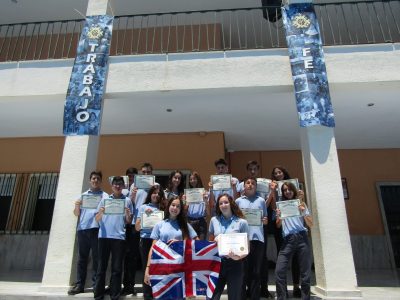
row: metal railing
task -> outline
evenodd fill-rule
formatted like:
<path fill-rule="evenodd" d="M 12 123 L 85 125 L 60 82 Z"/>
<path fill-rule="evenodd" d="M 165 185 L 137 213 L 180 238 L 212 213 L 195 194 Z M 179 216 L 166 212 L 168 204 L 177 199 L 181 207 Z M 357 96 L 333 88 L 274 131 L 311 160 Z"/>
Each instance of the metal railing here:
<path fill-rule="evenodd" d="M 0 233 L 11 234 L 23 234 L 30 233 L 40 234 L 49 232 L 51 223 L 59 175 L 58 173 L 9 173 L 7 174 L 0 174 Z"/>
<path fill-rule="evenodd" d="M 115 17 L 111 47 L 111 55 L 126 55 L 213 51 L 224 51 L 244 49 L 256 49 L 285 48 L 286 44 L 282 18 L 273 24 L 264 18 L 268 9 L 270 14 L 278 16 L 280 7 L 268 7 L 210 10 L 119 16 Z M 319 20 L 321 35 L 324 45 L 346 45 L 400 42 L 400 0 L 384 0 L 382 1 L 358 1 L 315 4 L 315 9 Z M 84 20 L 66 21 L 0 25 L 0 61 L 12 61 L 69 58 L 75 57 L 77 44 Z"/>

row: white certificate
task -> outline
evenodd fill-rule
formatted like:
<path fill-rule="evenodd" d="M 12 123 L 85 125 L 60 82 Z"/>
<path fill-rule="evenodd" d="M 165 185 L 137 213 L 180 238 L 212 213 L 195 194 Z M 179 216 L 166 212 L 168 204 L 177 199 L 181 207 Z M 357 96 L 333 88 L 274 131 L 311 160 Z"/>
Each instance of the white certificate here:
<path fill-rule="evenodd" d="M 231 251 L 236 255 L 246 255 L 249 253 L 248 246 L 248 242 L 247 233 L 230 233 L 228 234 L 221 234 L 217 237 L 219 237 L 218 244 L 218 251 L 220 256 L 228 255 Z"/>
<path fill-rule="evenodd" d="M 155 183 L 155 176 L 153 175 L 135 175 L 134 184 L 138 189 L 150 189 Z"/>
<path fill-rule="evenodd" d="M 294 199 L 292 200 L 288 200 L 280 201 L 276 202 L 277 207 L 281 212 L 280 218 L 283 219 L 293 217 L 297 217 L 302 216 L 298 207 L 300 204 L 300 200 L 298 199 Z"/>
<path fill-rule="evenodd" d="M 262 178 L 257 178 L 257 192 L 265 194 L 269 194 L 270 189 L 270 185 L 271 181 L 270 179 Z"/>
<path fill-rule="evenodd" d="M 104 199 L 104 205 L 105 209 L 104 214 L 113 215 L 123 215 L 125 212 L 125 199 L 114 199 L 108 198 L 110 199 Z"/>
<path fill-rule="evenodd" d="M 212 175 L 211 178 L 212 186 L 213 190 L 222 190 L 231 189 L 231 182 L 232 176 L 229 174 L 226 174 L 222 175 Z"/>
<path fill-rule="evenodd" d="M 263 211 L 260 209 L 254 209 L 244 208 L 246 209 L 241 209 L 247 221 L 249 226 L 261 226 L 262 224 L 262 217 Z"/>
<path fill-rule="evenodd" d="M 102 195 L 84 194 L 86 195 L 82 195 L 81 199 L 82 201 L 81 208 L 84 209 L 97 209 L 98 205 L 102 198 Z"/>
<path fill-rule="evenodd" d="M 281 181 L 276 182 L 278 183 L 278 195 L 281 196 L 282 196 L 282 192 L 281 189 L 282 185 L 286 182 L 289 182 L 295 185 L 296 189 L 299 189 L 299 182 L 297 178 L 293 178 L 295 179 L 289 179 Z"/>
<path fill-rule="evenodd" d="M 164 219 L 164 212 L 162 211 L 154 211 L 156 212 L 149 213 L 149 214 L 145 212 L 141 214 L 141 228 L 145 229 L 146 228 L 150 229 L 154 227 L 155 225 L 156 224 Z"/>
<path fill-rule="evenodd" d="M 193 188 L 189 189 L 186 189 L 184 190 L 186 198 L 186 202 L 189 203 L 194 203 L 203 202 L 205 190 L 204 188 Z"/>

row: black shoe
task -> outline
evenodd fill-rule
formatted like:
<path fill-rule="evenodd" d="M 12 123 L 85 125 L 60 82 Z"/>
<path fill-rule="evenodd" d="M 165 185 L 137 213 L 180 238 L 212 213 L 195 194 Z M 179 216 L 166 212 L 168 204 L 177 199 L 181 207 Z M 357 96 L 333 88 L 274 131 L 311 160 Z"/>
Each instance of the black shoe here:
<path fill-rule="evenodd" d="M 80 293 L 84 293 L 84 288 L 80 286 L 75 286 L 71 288 L 68 291 L 68 295 L 75 295 Z"/>
<path fill-rule="evenodd" d="M 110 288 L 111 287 L 107 286 L 104 291 L 105 296 L 106 295 L 110 295 Z"/>
<path fill-rule="evenodd" d="M 130 294 L 136 295 L 136 293 L 134 287 L 124 287 L 121 291 L 121 296 L 131 295 Z"/>
<path fill-rule="evenodd" d="M 274 296 L 270 293 L 268 289 L 264 290 L 266 289 L 262 289 L 260 292 L 260 297 L 266 298 L 269 299 L 274 299 Z"/>
<path fill-rule="evenodd" d="M 299 287 L 295 287 L 293 290 L 293 297 L 296 298 L 301 298 L 301 289 Z"/>

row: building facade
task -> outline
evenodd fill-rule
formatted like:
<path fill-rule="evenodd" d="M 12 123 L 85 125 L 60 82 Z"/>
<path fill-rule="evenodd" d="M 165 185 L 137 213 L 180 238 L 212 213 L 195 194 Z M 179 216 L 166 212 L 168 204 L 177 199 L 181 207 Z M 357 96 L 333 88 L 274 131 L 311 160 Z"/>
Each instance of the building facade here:
<path fill-rule="evenodd" d="M 41 2 L 36 10 L 23 0 L 7 2 L 1 16 L 0 35 L 0 194 L 2 212 L 0 222 L 2 254 L 0 258 L 1 274 L 30 268 L 45 287 L 58 280 L 48 269 L 58 259 L 56 252 L 61 248 L 73 250 L 75 237 L 73 228 L 65 231 L 65 224 L 75 223 L 74 215 L 58 211 L 57 205 L 72 210 L 74 198 L 86 187 L 88 173 L 91 168 L 101 169 L 105 176 L 124 174 L 126 168 L 150 161 L 161 176 L 175 169 L 198 171 L 205 182 L 214 171 L 213 161 L 225 156 L 235 177 L 244 178 L 247 160 L 260 161 L 262 176 L 269 178 L 272 167 L 278 164 L 283 165 L 304 184 L 309 201 L 338 201 L 338 185 L 342 179 L 344 193 L 340 200 L 345 208 L 343 226 L 350 235 L 354 269 L 395 269 L 399 267 L 398 232 L 395 214 L 400 195 L 400 126 L 398 97 L 400 90 L 400 62 L 399 1 L 346 2 L 314 3 L 320 25 L 336 125 L 334 130 L 299 128 L 291 74 L 282 21 L 270 22 L 264 18 L 265 10 L 258 1 L 178 1 L 109 1 L 71 1 L 66 4 L 61 1 Z M 83 17 L 98 11 L 115 16 L 101 125 L 101 135 L 97 137 L 63 137 L 62 130 L 64 105 Z M 40 245 L 30 260 L 17 260 L 24 245 Z M 44 250 L 56 232 L 59 248 Z M 66 263 L 72 279 L 73 253 Z M 317 188 L 327 183 L 322 192 Z"/>

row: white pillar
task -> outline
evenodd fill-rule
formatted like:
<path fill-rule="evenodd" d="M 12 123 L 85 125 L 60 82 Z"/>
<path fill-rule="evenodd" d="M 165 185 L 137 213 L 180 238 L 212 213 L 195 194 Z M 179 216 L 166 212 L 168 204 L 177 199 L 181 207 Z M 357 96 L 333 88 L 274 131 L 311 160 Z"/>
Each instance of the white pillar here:
<path fill-rule="evenodd" d="M 70 285 L 76 278 L 75 270 L 74 253 L 77 219 L 73 214 L 74 202 L 81 193 L 88 188 L 89 175 L 91 171 L 96 169 L 99 141 L 99 136 L 66 136 L 56 198 L 48 246 L 41 288 L 43 290 L 58 291 L 66 291 Z M 89 0 L 86 16 L 110 14 L 112 10 L 110 6 L 109 0 Z"/>
<path fill-rule="evenodd" d="M 56 197 L 50 234 L 42 282 L 42 288 L 49 288 L 59 290 L 66 290 L 74 279 L 75 280 L 76 274 L 72 274 L 74 257 L 74 249 L 76 232 L 77 218 L 73 215 L 74 203 L 77 198 L 88 186 L 89 176 L 90 172 L 96 168 L 99 138 L 98 136 L 70 136 L 66 137 L 65 142 Z"/>
<path fill-rule="evenodd" d="M 342 299 L 346 297 L 361 298 L 361 293 L 357 286 L 357 282 L 344 200 L 343 195 L 336 145 L 333 128 L 318 126 L 314 126 L 306 128 L 301 128 L 301 146 L 307 193 L 314 221 L 314 225 L 311 231 L 314 257 L 316 280 L 315 293 L 327 299 Z"/>

